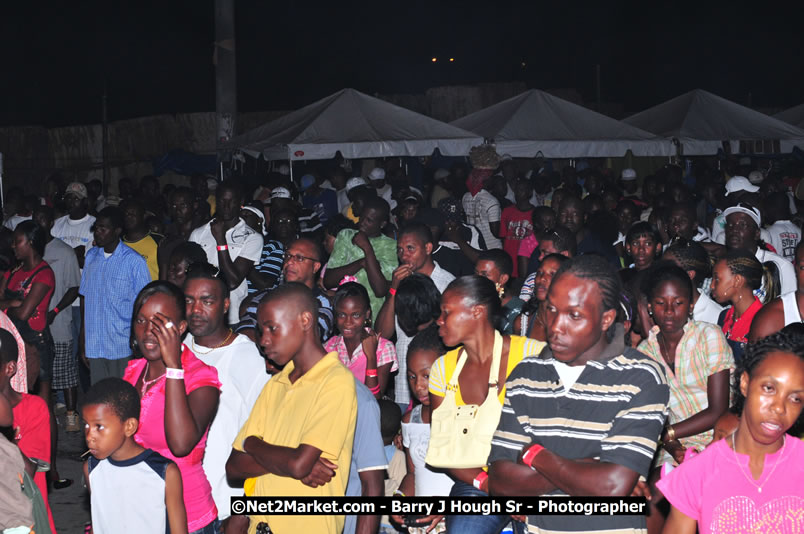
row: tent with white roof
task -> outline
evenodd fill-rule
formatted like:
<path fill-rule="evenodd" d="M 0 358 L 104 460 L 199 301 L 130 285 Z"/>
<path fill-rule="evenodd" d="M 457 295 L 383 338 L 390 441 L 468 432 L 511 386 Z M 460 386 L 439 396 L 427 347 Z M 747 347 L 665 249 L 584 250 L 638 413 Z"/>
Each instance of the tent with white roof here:
<path fill-rule="evenodd" d="M 621 157 L 629 150 L 636 156 L 667 156 L 673 154 L 673 147 L 670 141 L 539 90 L 531 90 L 449 123 L 455 126 L 473 132 L 496 144 L 497 152 L 515 157 L 533 157 L 539 153 L 548 158 Z"/>
<path fill-rule="evenodd" d="M 241 151 L 255 157 L 263 157 L 267 160 L 316 160 L 333 158 L 338 151 L 346 159 L 431 155 L 436 148 L 445 156 L 467 156 L 470 148 L 483 142 L 480 136 L 351 89 L 344 89 L 336 93 L 231 139 L 223 148 Z"/>
<path fill-rule="evenodd" d="M 804 130 L 703 90 L 698 89 L 684 94 L 626 118 L 623 122 L 659 136 L 676 139 L 680 145 L 684 155 L 713 155 L 723 148 L 723 143 L 728 142 L 732 153 L 788 153 L 796 146 L 804 147 Z"/>

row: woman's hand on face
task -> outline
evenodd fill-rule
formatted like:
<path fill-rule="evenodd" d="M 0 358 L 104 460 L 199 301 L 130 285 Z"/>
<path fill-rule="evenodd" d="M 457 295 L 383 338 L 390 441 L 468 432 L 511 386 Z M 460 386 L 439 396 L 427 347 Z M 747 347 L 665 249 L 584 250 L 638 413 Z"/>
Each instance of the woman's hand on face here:
<path fill-rule="evenodd" d="M 171 368 L 180 368 L 181 352 L 181 338 L 178 326 L 164 314 L 158 313 L 151 320 L 152 325 L 151 330 L 156 337 L 159 343 L 162 359 L 166 367 Z"/>

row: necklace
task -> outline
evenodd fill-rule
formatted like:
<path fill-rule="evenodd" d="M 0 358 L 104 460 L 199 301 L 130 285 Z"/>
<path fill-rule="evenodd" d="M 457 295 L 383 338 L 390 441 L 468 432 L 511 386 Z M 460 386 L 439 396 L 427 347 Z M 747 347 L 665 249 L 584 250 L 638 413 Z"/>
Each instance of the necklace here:
<path fill-rule="evenodd" d="M 146 380 L 145 376 L 146 377 L 148 373 L 149 365 L 149 361 L 146 365 L 145 371 L 142 376 L 142 383 L 141 394 L 143 397 L 150 386 L 158 381 L 165 376 L 166 373 L 162 373 L 161 375 L 154 379 L 150 380 Z"/>
<path fill-rule="evenodd" d="M 670 351 L 663 334 L 657 334 L 657 339 L 660 343 L 660 347 L 664 352 L 664 358 L 668 365 L 674 370 L 675 358 L 675 354 L 671 355 Z"/>
<path fill-rule="evenodd" d="M 233 329 L 229 328 L 228 334 L 224 340 L 216 346 L 211 348 L 205 352 L 200 351 L 195 343 L 194 337 L 191 341 L 194 353 L 203 355 L 208 354 L 217 349 L 227 344 L 233 334 Z"/>
<path fill-rule="evenodd" d="M 786 443 L 786 435 L 783 436 L 783 444 L 777 460 L 766 479 L 762 484 L 757 484 L 754 480 L 750 473 L 746 473 L 743 468 L 737 455 L 735 440 L 736 431 L 731 435 L 732 439 L 732 446 L 740 471 L 751 483 L 751 484 L 757 488 L 758 493 L 762 493 L 762 488 L 770 479 L 777 466 L 781 463 Z"/>

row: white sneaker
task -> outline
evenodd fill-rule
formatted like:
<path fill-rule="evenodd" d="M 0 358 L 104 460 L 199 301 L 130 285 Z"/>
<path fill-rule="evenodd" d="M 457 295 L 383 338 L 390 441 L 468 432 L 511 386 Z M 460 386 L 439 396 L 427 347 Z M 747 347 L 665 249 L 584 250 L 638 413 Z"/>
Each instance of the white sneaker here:
<path fill-rule="evenodd" d="M 81 430 L 80 423 L 80 418 L 76 412 L 66 412 L 66 421 L 65 432 L 78 432 Z"/>

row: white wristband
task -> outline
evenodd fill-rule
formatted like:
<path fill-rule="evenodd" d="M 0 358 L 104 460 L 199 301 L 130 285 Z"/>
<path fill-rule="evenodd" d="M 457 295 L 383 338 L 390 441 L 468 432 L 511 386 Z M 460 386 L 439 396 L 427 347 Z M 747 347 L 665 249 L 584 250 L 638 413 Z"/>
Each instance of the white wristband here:
<path fill-rule="evenodd" d="M 166 368 L 166 379 L 177 379 L 181 380 L 184 379 L 184 370 L 182 369 L 170 368 Z"/>

